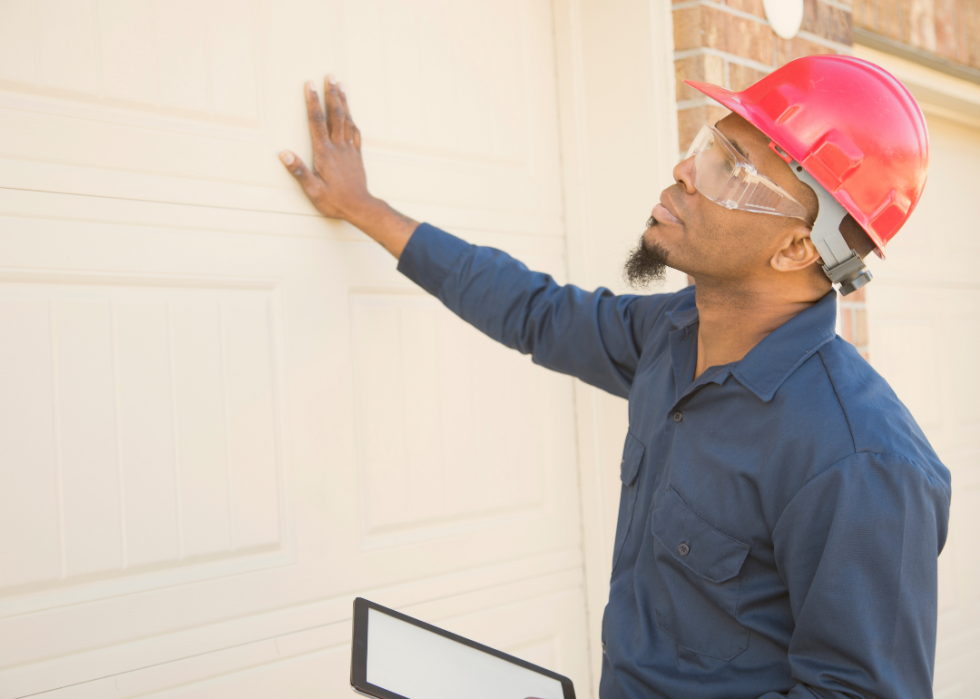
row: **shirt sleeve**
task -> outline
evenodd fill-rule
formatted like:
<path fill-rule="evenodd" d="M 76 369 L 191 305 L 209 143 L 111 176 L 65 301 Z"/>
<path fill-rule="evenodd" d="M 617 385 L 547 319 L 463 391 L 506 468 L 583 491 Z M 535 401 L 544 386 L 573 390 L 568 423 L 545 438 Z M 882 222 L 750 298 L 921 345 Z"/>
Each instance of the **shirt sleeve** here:
<path fill-rule="evenodd" d="M 398 269 L 428 292 L 436 296 L 453 312 L 495 340 L 532 357 L 536 364 L 573 376 L 618 396 L 627 397 L 637 368 L 644 338 L 654 318 L 661 313 L 670 294 L 651 296 L 616 296 L 604 287 L 590 293 L 571 285 L 560 286 L 549 275 L 532 271 L 505 253 L 492 248 L 475 246 L 428 224 L 421 224 L 412 235 L 399 260 Z"/>
<path fill-rule="evenodd" d="M 761 698 L 910 699 L 931 697 L 936 641 L 937 611 L 937 558 L 945 542 L 949 512 L 949 491 L 923 470 L 895 455 L 858 453 L 848 457 L 804 486 L 785 509 L 772 533 L 777 565 L 787 587 L 795 626 L 788 652 L 793 679 L 799 683 L 787 694 L 767 693 Z"/>

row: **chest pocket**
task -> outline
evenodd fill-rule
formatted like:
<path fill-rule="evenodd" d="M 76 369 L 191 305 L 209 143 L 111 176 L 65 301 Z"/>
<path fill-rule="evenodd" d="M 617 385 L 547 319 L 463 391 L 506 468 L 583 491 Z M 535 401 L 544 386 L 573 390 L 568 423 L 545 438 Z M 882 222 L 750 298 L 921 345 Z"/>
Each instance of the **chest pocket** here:
<path fill-rule="evenodd" d="M 748 645 L 749 631 L 736 621 L 742 579 L 740 573 L 751 546 L 724 534 L 703 521 L 680 497 L 672 488 L 668 487 L 653 510 L 652 529 L 655 539 L 655 557 L 658 575 L 654 605 L 658 627 L 673 637 L 678 645 L 697 653 L 728 661 L 743 651 Z"/>
<path fill-rule="evenodd" d="M 626 439 L 623 456 L 621 463 L 621 479 L 623 487 L 621 493 L 620 504 L 613 556 L 613 570 L 615 570 L 631 527 L 636 502 L 638 486 L 638 475 L 645 451 L 644 446 L 641 442 L 628 433 Z"/>

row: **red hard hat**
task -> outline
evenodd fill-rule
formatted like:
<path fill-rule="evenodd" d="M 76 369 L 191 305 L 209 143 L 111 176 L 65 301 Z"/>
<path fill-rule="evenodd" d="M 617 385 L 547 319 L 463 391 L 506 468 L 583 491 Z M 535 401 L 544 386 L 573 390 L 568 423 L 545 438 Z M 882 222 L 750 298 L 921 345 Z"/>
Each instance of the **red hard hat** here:
<path fill-rule="evenodd" d="M 928 167 L 928 135 L 925 120 L 915 99 L 895 77 L 872 63 L 849 56 L 823 55 L 795 59 L 738 93 L 711 84 L 684 81 L 747 120 L 772 140 L 787 156 L 780 154 L 788 162 L 794 158 L 846 209 L 871 237 L 880 253 L 912 213 L 924 189 Z"/>

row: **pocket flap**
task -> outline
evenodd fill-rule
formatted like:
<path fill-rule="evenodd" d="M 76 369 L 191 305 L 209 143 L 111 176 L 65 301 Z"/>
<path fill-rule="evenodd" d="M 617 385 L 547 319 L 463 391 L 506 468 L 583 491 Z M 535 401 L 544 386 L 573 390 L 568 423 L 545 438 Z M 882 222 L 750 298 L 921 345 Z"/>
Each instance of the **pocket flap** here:
<path fill-rule="evenodd" d="M 712 527 L 695 514 L 672 488 L 668 487 L 658 504 L 654 507 L 652 528 L 654 536 L 677 561 L 700 577 L 712 583 L 720 583 L 735 577 L 741 569 L 750 548 L 748 544 L 735 540 Z"/>
<path fill-rule="evenodd" d="M 626 439 L 623 456 L 621 463 L 621 479 L 623 484 L 628 487 L 634 483 L 637 477 L 640 465 L 641 465 L 645 449 L 643 444 L 628 432 Z"/>

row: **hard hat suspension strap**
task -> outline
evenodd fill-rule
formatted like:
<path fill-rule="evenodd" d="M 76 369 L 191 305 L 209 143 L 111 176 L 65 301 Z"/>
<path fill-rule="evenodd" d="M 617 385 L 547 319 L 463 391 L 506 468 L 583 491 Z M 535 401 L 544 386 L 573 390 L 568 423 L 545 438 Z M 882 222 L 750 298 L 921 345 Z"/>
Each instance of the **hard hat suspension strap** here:
<path fill-rule="evenodd" d="M 833 284 L 839 284 L 840 293 L 845 296 L 871 281 L 872 275 L 857 252 L 849 247 L 839 229 L 841 222 L 849 214 L 839 202 L 795 160 L 789 164 L 797 177 L 812 188 L 819 200 L 819 212 L 811 231 L 811 238 L 824 263 L 822 269 Z"/>

